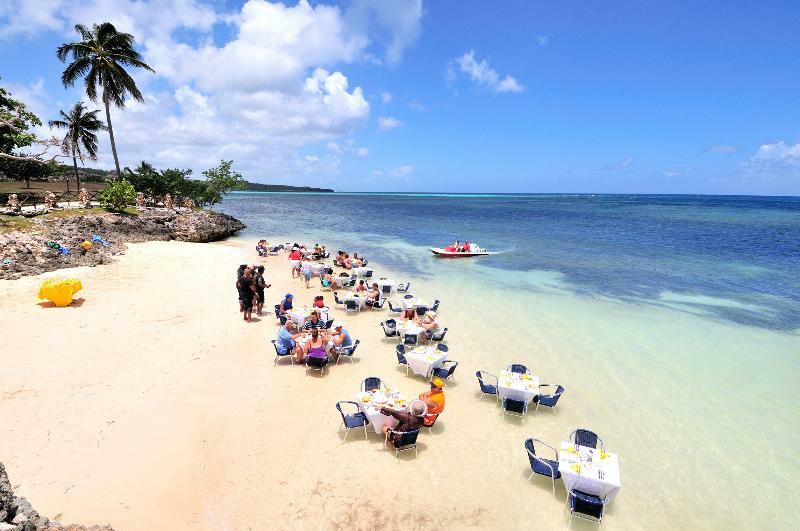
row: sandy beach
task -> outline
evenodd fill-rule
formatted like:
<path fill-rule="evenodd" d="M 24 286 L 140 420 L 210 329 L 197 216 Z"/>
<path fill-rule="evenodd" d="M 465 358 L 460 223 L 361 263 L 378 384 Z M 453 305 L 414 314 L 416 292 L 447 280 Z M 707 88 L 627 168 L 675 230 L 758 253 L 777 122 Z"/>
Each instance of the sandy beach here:
<path fill-rule="evenodd" d="M 237 243 L 201 244 L 155 242 L 131 245 L 119 262 L 104 267 L 67 270 L 44 275 L 75 275 L 83 280 L 82 302 L 70 308 L 46 308 L 34 298 L 42 276 L 0 283 L 0 307 L 6 339 L 0 376 L 0 416 L 9 420 L 0 452 L 19 491 L 43 512 L 66 522 L 108 522 L 118 529 L 190 528 L 209 529 L 425 527 L 520 526 L 533 515 L 528 502 L 533 491 L 552 509 L 535 511 L 539 520 L 546 513 L 564 517 L 548 488 L 529 486 L 520 436 L 493 432 L 475 418 L 476 408 L 492 414 L 494 424 L 503 420 L 491 399 L 478 404 L 472 375 L 464 371 L 446 388 L 448 407 L 432 434 L 421 435 L 419 459 L 384 450 L 382 438 L 371 431 L 368 442 L 354 431 L 343 445 L 335 401 L 353 399 L 364 376 L 379 375 L 412 396 L 426 390 L 426 381 L 396 368 L 392 343 L 383 340 L 378 324 L 387 312 L 346 316 L 345 325 L 362 343 L 354 363 L 344 360 L 321 379 L 285 362 L 274 367 L 270 340 L 277 332 L 274 315 L 247 325 L 239 318 L 233 285 L 236 264 L 257 260 Z M 272 287 L 267 292 L 267 304 L 292 290 L 300 302 L 310 302 L 317 291 L 303 288 L 290 276 L 284 255 L 264 260 Z M 511 439 L 519 451 L 503 457 L 499 439 Z M 432 496 L 437 510 L 425 509 Z"/>

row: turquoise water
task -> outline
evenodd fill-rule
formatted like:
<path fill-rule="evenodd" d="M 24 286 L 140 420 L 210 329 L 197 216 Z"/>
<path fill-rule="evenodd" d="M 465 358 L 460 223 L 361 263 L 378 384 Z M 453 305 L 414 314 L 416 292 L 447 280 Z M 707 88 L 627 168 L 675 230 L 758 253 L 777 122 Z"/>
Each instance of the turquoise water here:
<path fill-rule="evenodd" d="M 550 382 L 566 386 L 559 415 L 530 417 L 521 428 L 499 423 L 484 467 L 517 470 L 520 466 L 519 448 L 525 437 L 536 436 L 556 443 L 579 425 L 597 431 L 621 458 L 623 488 L 603 527 L 634 529 L 701 528 L 780 529 L 792 522 L 786 508 L 800 503 L 800 491 L 794 478 L 800 462 L 791 442 L 800 439 L 800 413 L 794 393 L 800 370 L 800 199 L 788 198 L 672 196 L 617 196 L 527 195 L 474 197 L 419 194 L 234 194 L 221 207 L 249 224 L 243 237 L 315 243 L 316 238 L 330 247 L 361 251 L 395 278 L 412 280 L 412 292 L 441 298 L 443 323 L 450 328 L 449 343 L 465 369 L 458 382 L 469 387 L 474 369 L 495 371 L 511 362 L 525 362 Z M 427 248 L 466 238 L 501 254 L 476 260 L 434 259 Z M 546 489 L 530 490 L 537 516 L 557 527 L 562 508 Z"/>

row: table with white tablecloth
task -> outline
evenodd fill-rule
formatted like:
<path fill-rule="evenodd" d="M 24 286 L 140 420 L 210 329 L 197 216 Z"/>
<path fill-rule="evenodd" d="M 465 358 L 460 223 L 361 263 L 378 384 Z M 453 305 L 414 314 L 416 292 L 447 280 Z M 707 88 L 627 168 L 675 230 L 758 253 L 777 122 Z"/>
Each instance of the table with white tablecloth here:
<path fill-rule="evenodd" d="M 619 467 L 619 460 L 617 454 L 605 452 L 598 449 L 575 445 L 571 442 L 562 441 L 559 456 L 559 469 L 567 490 L 577 490 L 613 501 L 617 495 L 621 487 Z"/>
<path fill-rule="evenodd" d="M 305 320 L 309 317 L 311 310 L 310 308 L 303 306 L 296 306 L 291 309 L 286 311 L 286 313 L 291 319 L 295 324 L 298 329 L 302 327 L 305 322 Z"/>
<path fill-rule="evenodd" d="M 402 301 L 402 305 L 404 310 L 412 309 L 416 309 L 418 307 L 424 307 L 429 308 L 430 306 L 428 302 L 418 297 L 411 297 L 409 298 L 404 298 Z"/>
<path fill-rule="evenodd" d="M 330 267 L 326 264 L 322 263 L 312 263 L 311 266 L 312 273 L 316 276 L 320 276 L 321 272 L 328 269 Z"/>
<path fill-rule="evenodd" d="M 350 292 L 344 296 L 344 302 L 351 301 L 355 301 L 355 302 L 359 309 L 363 306 L 366 300 L 366 296 L 362 296 L 358 294 Z"/>
<path fill-rule="evenodd" d="M 381 279 L 377 281 L 382 297 L 383 296 L 396 292 L 396 285 L 394 281 L 390 279 Z"/>
<path fill-rule="evenodd" d="M 422 333 L 425 329 L 417 325 L 414 321 L 409 320 L 407 321 L 398 321 L 396 328 L 398 332 L 400 341 L 403 342 L 405 334 L 409 334 L 417 336 Z"/>
<path fill-rule="evenodd" d="M 353 267 L 352 269 L 352 273 L 357 276 L 366 277 L 374 272 L 372 268 L 364 266 L 365 267 Z"/>
<path fill-rule="evenodd" d="M 501 398 L 509 398 L 513 400 L 523 401 L 527 404 L 530 403 L 539 392 L 540 381 L 538 376 L 516 373 L 507 370 L 503 370 L 498 375 L 498 393 Z"/>
<path fill-rule="evenodd" d="M 408 406 L 404 396 L 399 390 L 387 389 L 373 392 L 361 392 L 357 393 L 356 401 L 360 411 L 364 412 L 371 425 L 377 434 L 381 434 L 383 426 L 389 426 L 391 429 L 398 425 L 399 421 L 393 417 L 380 413 L 380 407 L 387 407 L 402 410 L 406 410 Z"/>
<path fill-rule="evenodd" d="M 429 378 L 434 369 L 441 367 L 442 363 L 447 357 L 447 353 L 432 347 L 426 346 L 422 346 L 405 353 L 405 357 L 408 365 L 414 374 Z"/>

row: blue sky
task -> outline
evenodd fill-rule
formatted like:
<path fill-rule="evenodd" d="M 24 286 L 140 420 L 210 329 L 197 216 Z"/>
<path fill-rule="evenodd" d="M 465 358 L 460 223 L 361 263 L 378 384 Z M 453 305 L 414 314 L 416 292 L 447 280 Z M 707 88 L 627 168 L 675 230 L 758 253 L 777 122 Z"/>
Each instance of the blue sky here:
<path fill-rule="evenodd" d="M 800 194 L 800 2 L 658 2 L 645 0 L 596 2 L 363 0 L 275 4 L 264 1 L 138 0 L 47 1 L 7 0 L 0 8 L 0 82 L 47 120 L 83 96 L 79 88 L 66 90 L 58 82 L 62 66 L 53 55 L 58 44 L 74 38 L 71 25 L 108 20 L 136 36 L 145 59 L 157 74 L 136 74 L 148 101 L 112 113 L 123 165 L 134 165 L 143 158 L 162 167 L 190 167 L 198 173 L 222 157 L 233 159 L 248 179 L 263 182 L 328 186 L 341 190 L 649 193 Z M 98 165 L 114 166 L 105 139 Z"/>

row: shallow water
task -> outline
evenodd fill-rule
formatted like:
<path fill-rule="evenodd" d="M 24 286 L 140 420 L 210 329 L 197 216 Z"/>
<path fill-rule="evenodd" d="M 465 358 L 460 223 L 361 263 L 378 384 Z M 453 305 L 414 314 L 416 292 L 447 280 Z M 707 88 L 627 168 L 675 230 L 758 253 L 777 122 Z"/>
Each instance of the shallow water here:
<path fill-rule="evenodd" d="M 800 462 L 790 443 L 800 437 L 800 419 L 793 384 L 800 372 L 800 200 L 789 198 L 677 197 L 665 196 L 500 196 L 488 197 L 392 195 L 236 194 L 227 198 L 222 209 L 244 220 L 249 226 L 243 238 L 280 237 L 310 243 L 313 237 L 332 247 L 362 252 L 398 277 L 413 279 L 412 291 L 441 298 L 443 323 L 450 328 L 449 339 L 464 353 L 462 383 L 478 368 L 495 372 L 512 361 L 525 363 L 547 382 L 563 384 L 567 389 L 557 417 L 540 412 L 517 431 L 498 424 L 498 438 L 486 466 L 517 467 L 523 437 L 535 435 L 556 444 L 578 425 L 596 430 L 621 458 L 623 488 L 604 523 L 614 528 L 780 528 L 789 524 L 785 500 L 800 503 L 800 492 L 792 478 Z M 503 254 L 478 260 L 436 260 L 426 248 L 465 238 Z M 549 503 L 542 493 L 536 493 L 536 502 Z"/>

